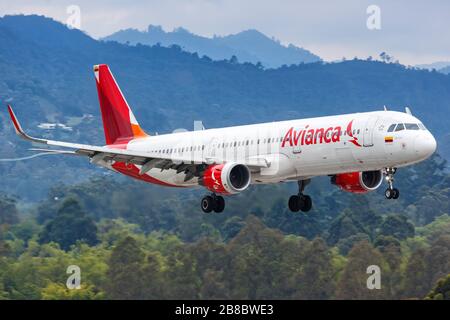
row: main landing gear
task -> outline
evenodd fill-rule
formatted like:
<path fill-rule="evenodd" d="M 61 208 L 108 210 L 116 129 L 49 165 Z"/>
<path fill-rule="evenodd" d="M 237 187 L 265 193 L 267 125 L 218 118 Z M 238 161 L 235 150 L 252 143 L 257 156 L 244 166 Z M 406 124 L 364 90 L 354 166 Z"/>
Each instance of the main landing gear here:
<path fill-rule="evenodd" d="M 308 180 L 299 180 L 298 183 L 299 190 L 298 195 L 292 195 L 289 199 L 288 205 L 290 210 L 293 212 L 297 212 L 301 210 L 303 212 L 307 212 L 311 210 L 312 206 L 312 200 L 310 196 L 302 194 L 306 186 L 310 181 L 310 179 L 306 179 Z"/>
<path fill-rule="evenodd" d="M 388 199 L 398 199 L 399 195 L 399 190 L 393 187 L 394 175 L 396 172 L 396 168 L 386 168 L 385 171 L 386 178 L 388 185 L 388 187 L 385 191 L 385 197 Z"/>
<path fill-rule="evenodd" d="M 225 207 L 225 202 L 223 197 L 219 196 L 214 193 L 210 194 L 212 195 L 208 195 L 202 198 L 201 203 L 201 207 L 204 213 L 209 213 L 212 211 L 219 213 L 223 211 Z"/>

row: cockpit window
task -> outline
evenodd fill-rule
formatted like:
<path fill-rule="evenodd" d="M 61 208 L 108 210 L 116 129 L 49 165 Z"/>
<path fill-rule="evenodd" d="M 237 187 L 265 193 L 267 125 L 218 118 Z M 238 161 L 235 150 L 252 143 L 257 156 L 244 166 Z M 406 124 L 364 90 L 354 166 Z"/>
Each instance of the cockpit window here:
<path fill-rule="evenodd" d="M 390 125 L 387 131 L 388 132 L 394 132 L 405 130 L 426 130 L 425 126 L 421 123 L 397 123 L 399 124 L 394 124 Z"/>
<path fill-rule="evenodd" d="M 399 123 L 401 124 L 398 124 L 395 130 L 396 132 L 399 131 L 406 129 L 405 128 L 403 123 Z"/>
<path fill-rule="evenodd" d="M 406 130 L 419 130 L 419 125 L 415 123 L 406 123 L 405 126 Z"/>
<path fill-rule="evenodd" d="M 393 125 L 390 125 L 387 131 L 388 132 L 393 132 L 396 126 L 396 124 L 391 124 Z"/>

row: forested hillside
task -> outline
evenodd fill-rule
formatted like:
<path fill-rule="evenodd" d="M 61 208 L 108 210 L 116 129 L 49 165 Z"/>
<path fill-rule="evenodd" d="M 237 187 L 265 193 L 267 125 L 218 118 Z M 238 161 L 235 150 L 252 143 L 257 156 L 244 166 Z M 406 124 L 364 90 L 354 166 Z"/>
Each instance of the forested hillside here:
<path fill-rule="evenodd" d="M 399 172 L 396 182 L 403 194 L 398 201 L 386 200 L 380 191 L 365 195 L 346 194 L 331 186 L 326 178 L 314 180 L 308 191 L 315 199 L 313 210 L 307 214 L 290 212 L 286 207 L 287 196 L 294 192 L 294 185 L 259 186 L 229 199 L 226 212 L 219 214 L 202 214 L 199 208 L 199 199 L 204 190 L 182 191 L 158 187 L 123 178 L 118 180 L 110 176 L 94 178 L 81 185 L 56 185 L 45 200 L 32 207 L 23 207 L 22 201 L 4 195 L 0 200 L 0 297 L 8 299 L 217 299 L 221 298 L 240 299 L 361 299 L 448 298 L 446 274 L 450 274 L 450 176 L 442 159 L 437 155 L 422 164 Z M 65 287 L 66 267 L 73 264 L 80 266 L 83 273 L 82 290 L 70 290 Z M 370 264 L 380 266 L 382 274 L 382 290 L 372 290 L 366 288 L 367 268 Z"/>

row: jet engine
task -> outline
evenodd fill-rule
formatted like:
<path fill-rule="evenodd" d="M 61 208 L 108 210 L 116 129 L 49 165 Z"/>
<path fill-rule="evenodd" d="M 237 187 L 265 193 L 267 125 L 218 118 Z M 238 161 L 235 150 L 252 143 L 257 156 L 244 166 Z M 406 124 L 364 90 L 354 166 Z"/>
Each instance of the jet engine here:
<path fill-rule="evenodd" d="M 250 185 L 251 179 L 251 174 L 249 169 L 246 165 L 230 162 L 225 164 L 211 165 L 206 168 L 203 174 L 200 178 L 199 182 L 209 190 L 216 193 L 225 194 L 235 194 L 243 191 Z"/>
<path fill-rule="evenodd" d="M 383 175 L 382 171 L 371 171 L 355 172 L 339 174 L 335 175 L 331 177 L 331 183 L 339 186 L 342 190 L 353 193 L 365 193 L 376 190 L 381 184 L 383 179 Z"/>

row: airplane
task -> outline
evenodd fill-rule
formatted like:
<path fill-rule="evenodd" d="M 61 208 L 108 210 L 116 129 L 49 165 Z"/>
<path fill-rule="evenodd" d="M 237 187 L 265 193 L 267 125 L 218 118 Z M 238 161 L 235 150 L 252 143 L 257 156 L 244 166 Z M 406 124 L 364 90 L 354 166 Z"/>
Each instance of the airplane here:
<path fill-rule="evenodd" d="M 10 105 L 8 109 L 16 132 L 20 137 L 31 142 L 60 148 L 54 149 L 32 149 L 57 154 L 78 155 L 88 157 L 92 163 L 145 182 L 171 187 L 187 187 L 202 186 L 211 192 L 201 199 L 201 209 L 206 213 L 223 211 L 226 205 L 223 196 L 244 192 L 251 184 L 264 184 L 295 181 L 298 185 L 298 193 L 289 197 L 288 206 L 292 212 L 308 212 L 312 207 L 311 197 L 303 192 L 313 177 L 330 176 L 330 182 L 347 192 L 361 194 L 373 191 L 380 187 L 384 178 L 388 184 L 384 194 L 387 199 L 398 199 L 400 192 L 393 184 L 397 168 L 414 164 L 429 158 L 436 149 L 436 140 L 419 119 L 413 116 L 408 107 L 402 112 L 384 110 L 229 127 L 198 130 L 157 135 L 149 135 L 140 126 L 107 64 L 94 65 L 94 71 L 106 142 L 105 146 L 97 146 L 50 140 L 32 137 L 24 132 Z"/>

